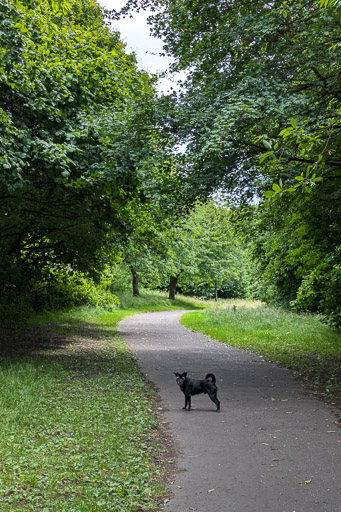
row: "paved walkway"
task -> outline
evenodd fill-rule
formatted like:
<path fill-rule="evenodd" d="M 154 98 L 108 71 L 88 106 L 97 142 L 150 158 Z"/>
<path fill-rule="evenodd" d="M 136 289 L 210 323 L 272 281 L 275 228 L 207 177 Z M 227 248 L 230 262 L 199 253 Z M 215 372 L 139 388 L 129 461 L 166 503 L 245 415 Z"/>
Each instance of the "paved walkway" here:
<path fill-rule="evenodd" d="M 183 311 L 142 314 L 125 319 L 120 325 L 121 334 L 135 355 L 144 374 L 157 386 L 165 411 L 165 417 L 181 449 L 178 463 L 180 471 L 172 488 L 174 495 L 165 507 L 165 512 L 341 512 L 340 486 L 341 482 L 340 442 L 341 432 L 335 424 L 335 417 L 331 408 L 309 396 L 288 371 L 265 361 L 260 357 L 212 340 L 203 335 L 189 331 L 177 323 Z M 221 402 L 221 413 L 216 413 L 214 405 L 205 394 L 192 398 L 192 412 L 182 410 L 184 398 L 176 383 L 173 373 L 187 371 L 189 376 L 202 379 L 206 373 L 212 372 L 217 376 L 218 396 Z"/>

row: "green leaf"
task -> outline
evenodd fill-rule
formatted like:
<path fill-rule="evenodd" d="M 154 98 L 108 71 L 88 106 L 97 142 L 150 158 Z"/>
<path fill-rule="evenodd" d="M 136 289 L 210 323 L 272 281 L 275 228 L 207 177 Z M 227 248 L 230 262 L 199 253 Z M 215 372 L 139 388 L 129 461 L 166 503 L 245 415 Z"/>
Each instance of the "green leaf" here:
<path fill-rule="evenodd" d="M 279 133 L 281 134 L 278 134 L 284 138 L 286 138 L 292 134 L 293 129 L 292 127 L 289 127 L 284 129 Z"/>
<path fill-rule="evenodd" d="M 263 144 L 266 148 L 271 150 L 272 149 L 272 145 L 271 141 L 269 141 L 265 139 L 262 140 Z"/>
<path fill-rule="evenodd" d="M 271 150 L 270 152 L 267 152 L 262 155 L 261 156 L 259 159 L 259 163 L 263 163 L 265 160 L 271 156 L 274 156 L 274 154 Z"/>

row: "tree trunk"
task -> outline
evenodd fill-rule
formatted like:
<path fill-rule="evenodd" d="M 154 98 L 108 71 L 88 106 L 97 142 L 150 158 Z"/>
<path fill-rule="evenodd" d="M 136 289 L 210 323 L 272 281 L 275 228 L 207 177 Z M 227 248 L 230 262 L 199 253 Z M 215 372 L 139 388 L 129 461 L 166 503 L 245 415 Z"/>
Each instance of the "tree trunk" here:
<path fill-rule="evenodd" d="M 138 285 L 138 275 L 134 267 L 130 265 L 130 269 L 132 273 L 132 278 L 133 296 L 135 297 L 139 297 L 140 295 Z"/>
<path fill-rule="evenodd" d="M 170 277 L 169 288 L 169 296 L 168 298 L 172 300 L 175 300 L 176 290 L 177 282 L 179 277 L 182 272 L 182 270 L 176 275 L 177 276 L 173 275 Z"/>
<path fill-rule="evenodd" d="M 169 299 L 174 300 L 175 300 L 176 290 L 177 281 L 178 277 L 176 276 L 172 276 L 170 277 L 169 288 Z"/>
<path fill-rule="evenodd" d="M 215 302 L 219 301 L 218 300 L 218 290 L 217 283 L 215 280 Z"/>

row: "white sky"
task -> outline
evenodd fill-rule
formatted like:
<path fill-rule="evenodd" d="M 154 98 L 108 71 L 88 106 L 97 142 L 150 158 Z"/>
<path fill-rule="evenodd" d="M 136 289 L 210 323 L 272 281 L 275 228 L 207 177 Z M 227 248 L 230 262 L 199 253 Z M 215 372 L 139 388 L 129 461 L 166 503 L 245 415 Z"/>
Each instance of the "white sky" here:
<path fill-rule="evenodd" d="M 147 23 L 148 11 L 142 11 L 135 13 L 133 18 L 126 18 L 113 22 L 113 28 L 117 29 L 121 34 L 121 38 L 127 45 L 126 50 L 129 52 L 135 52 L 138 64 L 140 68 L 150 72 L 155 73 L 167 70 L 169 63 L 171 63 L 171 58 L 165 57 L 161 57 L 157 54 L 162 51 L 162 40 L 150 36 L 150 29 Z M 97 0 L 100 5 L 109 9 L 119 9 L 125 5 L 125 0 Z M 158 91 L 166 93 L 172 87 L 177 90 L 176 81 L 164 78 L 159 80 L 159 84 Z M 178 74 L 177 79 L 182 76 Z"/>

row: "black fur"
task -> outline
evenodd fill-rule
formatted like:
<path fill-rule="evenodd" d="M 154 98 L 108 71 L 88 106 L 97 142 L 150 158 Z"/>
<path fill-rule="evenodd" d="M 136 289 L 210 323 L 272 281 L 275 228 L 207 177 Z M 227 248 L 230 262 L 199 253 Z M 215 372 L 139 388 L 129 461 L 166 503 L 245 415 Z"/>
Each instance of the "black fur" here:
<path fill-rule="evenodd" d="M 187 376 L 187 372 L 181 373 L 175 373 L 177 383 L 185 396 L 185 405 L 182 409 L 191 409 L 191 396 L 203 393 L 208 394 L 210 399 L 215 403 L 217 412 L 221 411 L 220 410 L 220 402 L 217 397 L 217 392 L 216 379 L 213 373 L 209 373 L 206 375 L 204 380 L 200 380 L 189 378 Z"/>

